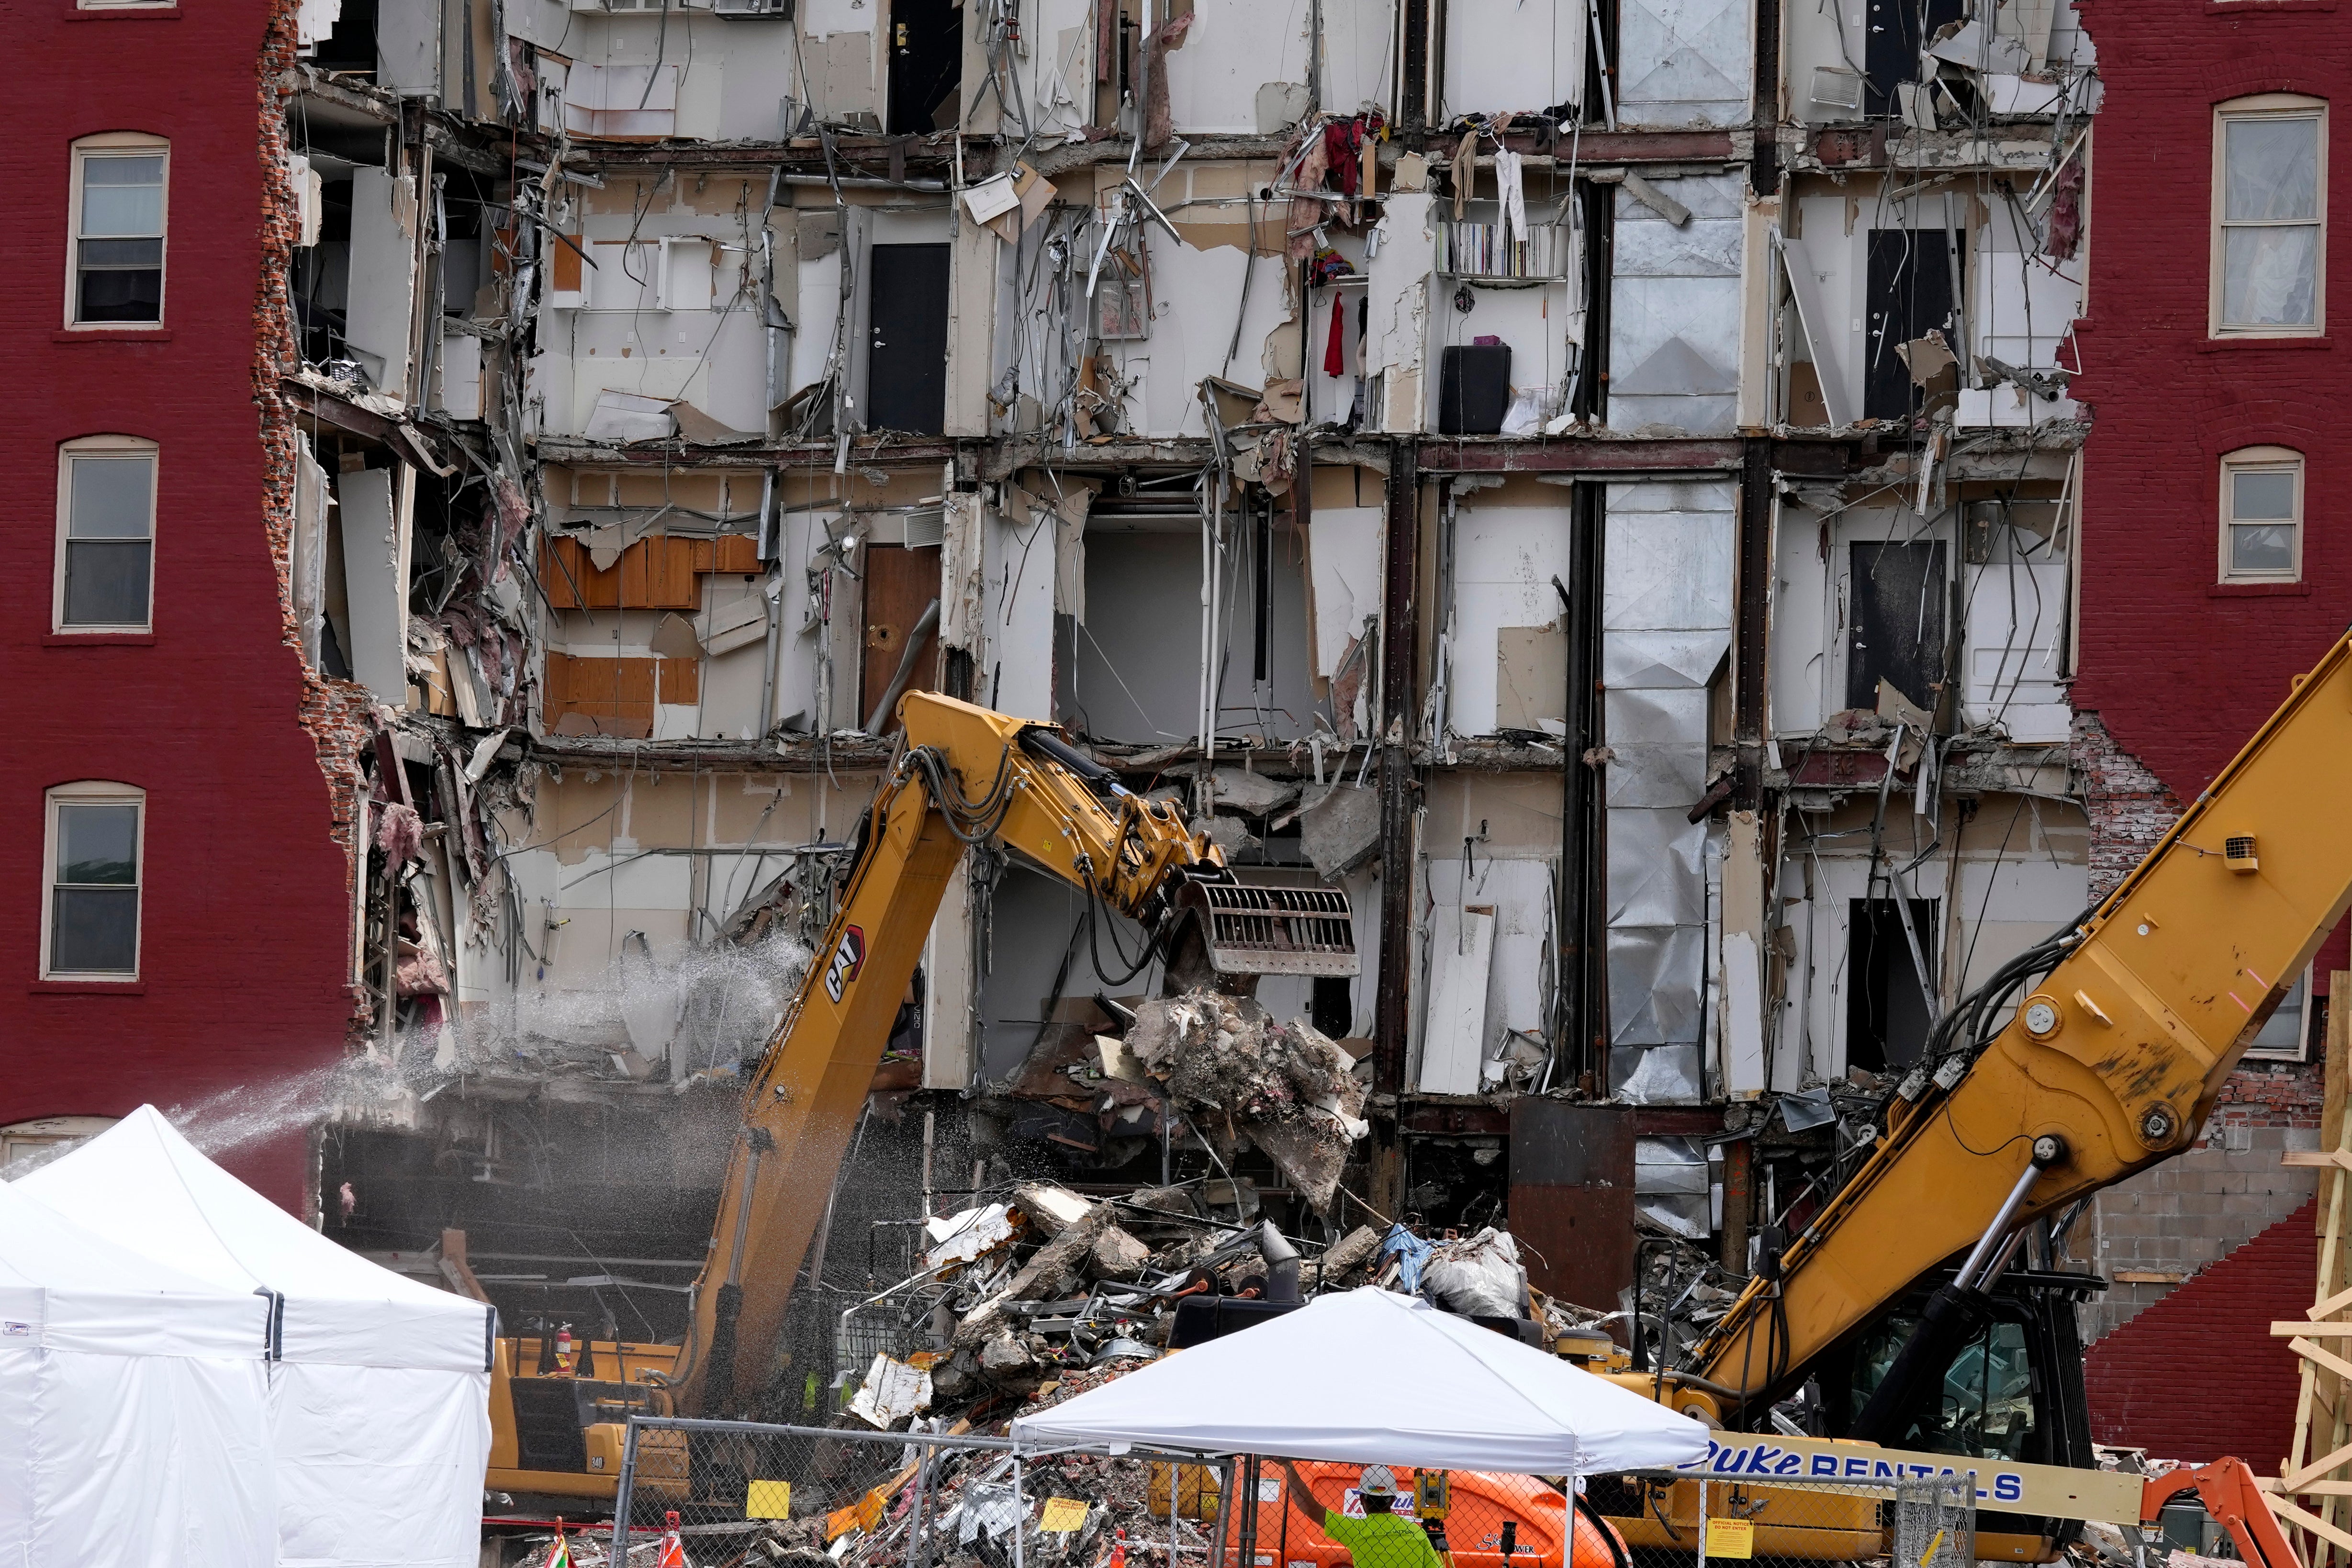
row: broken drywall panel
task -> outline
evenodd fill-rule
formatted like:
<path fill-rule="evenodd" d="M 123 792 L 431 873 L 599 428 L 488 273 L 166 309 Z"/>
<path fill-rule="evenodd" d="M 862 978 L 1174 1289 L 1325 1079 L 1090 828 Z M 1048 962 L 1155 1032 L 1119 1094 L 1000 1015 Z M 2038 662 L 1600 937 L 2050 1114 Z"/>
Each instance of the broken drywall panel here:
<path fill-rule="evenodd" d="M 1450 0 L 1444 7 L 1444 119 L 1467 112 L 1491 114 L 1502 110 L 1541 112 L 1580 102 L 1585 80 L 1585 50 L 1590 30 L 1586 8 L 1579 4 L 1556 4 L 1532 11 L 1518 0 Z"/>
<path fill-rule="evenodd" d="M 2071 734 L 2072 711 L 2061 668 L 2067 609 L 2068 568 L 2064 561 L 2012 562 L 1964 568 L 1967 608 L 1964 723 L 1996 727 L 2017 742 L 2064 742 Z"/>
<path fill-rule="evenodd" d="M 1256 134 L 1256 96 L 1261 84 L 1271 80 L 1302 82 L 1307 79 L 1310 54 L 1307 30 L 1313 9 L 1305 7 L 1277 17 L 1252 0 L 1193 0 L 1192 24 L 1179 46 L 1166 54 L 1168 100 L 1176 132 L 1185 136 L 1206 133 Z"/>
<path fill-rule="evenodd" d="M 973 1083 L 979 1055 L 978 1013 L 980 930 L 974 905 L 975 893 L 968 858 L 951 872 L 926 942 L 923 960 L 922 1087 L 930 1089 L 962 1090 Z"/>
<path fill-rule="evenodd" d="M 1731 0 L 1623 0 L 1618 17 L 1616 117 L 1624 125 L 1653 127 L 1729 126 L 1745 122 L 1749 116 L 1749 83 L 1756 58 L 1751 34 L 1752 8 Z"/>
<path fill-rule="evenodd" d="M 1852 338 L 1842 311 L 1833 313 L 1823 290 L 1828 275 L 1816 270 L 1805 243 L 1798 237 L 1776 233 L 1774 240 L 1795 305 L 1804 360 L 1810 365 L 1829 426 L 1838 428 L 1852 423 L 1857 413 L 1842 351 Z"/>
<path fill-rule="evenodd" d="M 378 702 L 396 710 L 406 707 L 408 691 L 406 652 L 414 472 L 404 463 L 392 468 L 352 470 L 338 475 L 337 494 L 351 646 L 345 650 L 355 679 L 369 688 Z"/>
<path fill-rule="evenodd" d="M 1051 507 L 1029 505 L 1026 492 L 1008 485 L 1006 507 L 987 512 L 984 554 L 986 641 L 974 685 L 985 680 L 983 705 L 1019 717 L 1051 722 L 1053 716 L 1056 517 Z"/>
<path fill-rule="evenodd" d="M 1454 522 L 1453 598 L 1447 627 L 1450 728 L 1465 736 L 1493 733 L 1498 726 L 1499 627 L 1549 627 L 1564 613 L 1552 580 L 1566 581 L 1569 572 L 1566 494 L 1555 488 L 1519 483 L 1500 490 L 1475 492 L 1457 502 Z"/>
<path fill-rule="evenodd" d="M 1347 114 L 1366 106 L 1391 104 L 1394 97 L 1393 58 L 1397 0 L 1358 0 L 1352 5 L 1318 6 L 1323 29 L 1318 64 L 1320 73 L 1321 107 Z"/>
<path fill-rule="evenodd" d="M 990 435 L 999 268 L 1010 252 L 995 233 L 978 223 L 961 223 L 954 229 L 949 279 L 947 368 L 942 431 L 949 437 L 984 437 Z"/>
<path fill-rule="evenodd" d="M 376 86 L 401 96 L 431 96 L 440 94 L 438 46 L 442 25 L 442 0 L 380 0 L 374 28 L 377 59 Z"/>
<path fill-rule="evenodd" d="M 1816 733 L 1827 715 L 1843 703 L 1824 703 L 1830 660 L 1827 644 L 1831 617 L 1826 524 L 1820 511 L 1790 504 L 1782 509 L 1775 536 L 1775 566 L 1769 652 L 1771 686 L 1770 718 L 1775 735 L 1786 739 Z"/>
<path fill-rule="evenodd" d="M 1428 998 L 1416 1085 L 1423 1093 L 1474 1095 L 1480 1091 L 1487 1014 L 1487 993 L 1493 957 L 1495 914 L 1492 905 L 1437 905 L 1430 911 L 1427 934 L 1428 974 L 1423 992 Z"/>
<path fill-rule="evenodd" d="M 1725 1093 L 1732 1099 L 1756 1098 L 1768 1089 L 1765 1054 L 1762 955 L 1765 939 L 1765 879 L 1761 825 L 1757 812 L 1735 810 L 1727 820 L 1722 861 L 1720 961 L 1723 976 L 1717 993 L 1722 1013 L 1716 1037 L 1718 1045 L 1717 1077 Z"/>
<path fill-rule="evenodd" d="M 1557 620 L 1538 626 L 1502 626 L 1496 633 L 1496 730 L 1565 734 L 1566 681 L 1569 639 L 1563 624 Z"/>
<path fill-rule="evenodd" d="M 445 325 L 441 332 L 438 358 L 434 367 L 435 386 L 432 405 L 455 419 L 478 420 L 483 416 L 483 341 L 470 332 L 452 330 Z"/>
<path fill-rule="evenodd" d="M 1745 180 L 1735 173 L 1656 180 L 1657 186 L 1690 209 L 1691 219 L 1678 226 L 1621 186 L 1616 193 L 1612 287 L 1609 424 L 1619 431 L 1697 434 L 1727 432 L 1734 428 L 1741 320 L 1741 259 L 1745 221 Z"/>
<path fill-rule="evenodd" d="M 328 474 L 313 456 L 310 438 L 298 437 L 294 523 L 289 571 L 290 604 L 304 660 L 314 670 L 320 668 L 322 631 L 326 622 L 328 564 L 327 532 L 336 499 Z"/>
<path fill-rule="evenodd" d="M 1382 514 L 1380 507 L 1318 508 L 1311 514 L 1308 534 L 1308 574 L 1314 629 L 1314 674 L 1319 682 L 1337 678 L 1357 642 L 1367 635 L 1367 621 L 1376 624 L 1381 614 Z"/>
<path fill-rule="evenodd" d="M 1367 263 L 1368 331 L 1364 351 L 1364 374 L 1378 378 L 1381 405 L 1370 410 L 1377 429 L 1393 433 L 1413 433 L 1431 427 L 1425 415 L 1423 390 L 1429 327 L 1430 258 L 1433 253 L 1433 199 L 1425 193 L 1396 191 L 1386 198 L 1378 229 L 1381 245 Z"/>
<path fill-rule="evenodd" d="M 1433 989 L 1445 968 L 1448 942 L 1458 944 L 1465 932 L 1465 909 L 1492 910 L 1489 958 L 1475 1058 L 1475 1088 L 1438 1089 L 1434 1092 L 1475 1093 L 1495 1085 L 1504 1075 L 1503 1055 L 1515 1044 L 1549 1037 L 1557 855 L 1490 857 L 1484 843 L 1473 842 L 1471 857 L 1433 858 L 1427 864 L 1424 889 L 1431 902 L 1426 931 L 1433 996 L 1429 1022 L 1442 1017 Z M 1424 1047 L 1420 1083 L 1430 1088 L 1429 1068 L 1442 1058 Z M 1455 1068 L 1465 1080 L 1472 1063 L 1457 1059 Z M 1544 848 L 1557 852 L 1557 840 Z"/>
<path fill-rule="evenodd" d="M 407 396 L 416 287 L 417 204 L 415 177 L 362 166 L 353 174 L 346 334 L 348 345 L 360 360 L 375 391 L 404 399 Z"/>

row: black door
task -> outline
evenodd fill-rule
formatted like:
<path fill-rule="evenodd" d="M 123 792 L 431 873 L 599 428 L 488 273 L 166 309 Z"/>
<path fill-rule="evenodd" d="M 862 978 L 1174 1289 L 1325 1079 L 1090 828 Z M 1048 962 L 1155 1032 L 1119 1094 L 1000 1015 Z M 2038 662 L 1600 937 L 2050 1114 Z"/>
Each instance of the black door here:
<path fill-rule="evenodd" d="M 891 0 L 887 131 L 894 135 L 927 135 L 950 123 L 958 104 L 961 55 L 960 26 L 963 12 L 950 0 Z"/>
<path fill-rule="evenodd" d="M 1924 962 L 1932 976 L 1937 965 L 1937 900 L 1883 899 L 1851 899 L 1847 977 L 1847 1063 L 1874 1073 L 1903 1072 L 1920 1059 L 1932 1024 L 1926 994 L 1920 984 L 1919 964 Z M 1915 961 L 1912 943 L 1916 940 L 1919 954 Z M 1912 930 L 1904 931 L 1906 915 Z"/>
<path fill-rule="evenodd" d="M 932 435 L 942 433 L 948 342 L 949 246 L 943 244 L 877 245 L 871 247 L 870 317 L 866 424 L 869 428 Z"/>
<path fill-rule="evenodd" d="M 1940 26 L 1962 17 L 1962 0 L 1868 0 L 1864 66 L 1866 80 L 1865 114 L 1877 119 L 1901 113 L 1896 85 L 1918 81 L 1921 75 L 1920 50 Z"/>
<path fill-rule="evenodd" d="M 1943 543 L 1862 542 L 1852 545 L 1845 706 L 1874 710 L 1881 679 L 1887 680 L 1910 702 L 1933 713 L 1939 704 L 1945 680 L 1946 571 Z"/>
<path fill-rule="evenodd" d="M 1922 395 L 1896 346 L 1938 331 L 1948 347 L 1959 346 L 1955 293 L 1956 274 L 1965 260 L 1965 247 L 1956 247 L 1951 230 L 1874 230 L 1869 234 L 1866 273 L 1865 416 L 1907 422 L 1918 410 Z"/>

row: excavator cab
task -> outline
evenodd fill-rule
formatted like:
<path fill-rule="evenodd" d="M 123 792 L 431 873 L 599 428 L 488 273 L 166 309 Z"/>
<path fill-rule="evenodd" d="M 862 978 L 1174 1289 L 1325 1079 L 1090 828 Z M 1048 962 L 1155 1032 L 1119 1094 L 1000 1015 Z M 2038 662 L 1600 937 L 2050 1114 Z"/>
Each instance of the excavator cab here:
<path fill-rule="evenodd" d="M 1976 1332 L 1961 1341 L 1885 1446 L 1902 1449 L 2040 1465 L 2095 1468 L 2086 1407 L 2076 1306 L 2106 1284 L 2095 1275 L 2013 1270 L 1999 1279 Z M 1928 1297 L 1952 1275 L 1947 1268 L 1924 1277 L 1897 1303 L 1833 1345 L 1813 1364 L 1820 1436 L 1846 1436 L 1917 1326 Z M 2040 1562 L 2053 1560 L 2074 1535 L 2077 1522 L 1986 1510 L 1979 1514 L 1977 1556 L 1980 1561 Z"/>

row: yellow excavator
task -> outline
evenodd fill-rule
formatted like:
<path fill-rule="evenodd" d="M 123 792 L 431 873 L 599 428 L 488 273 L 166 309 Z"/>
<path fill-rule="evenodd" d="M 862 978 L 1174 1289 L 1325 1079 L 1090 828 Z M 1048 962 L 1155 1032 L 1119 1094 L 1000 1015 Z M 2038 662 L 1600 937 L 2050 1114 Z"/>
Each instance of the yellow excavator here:
<path fill-rule="evenodd" d="M 1848 1530 L 1824 1528 L 1825 1498 L 1752 1482 L 1812 1466 L 1822 1439 L 1952 1457 L 1961 1468 L 2094 1466 L 2073 1304 L 2092 1282 L 2075 1272 L 2010 1270 L 2029 1226 L 2191 1146 L 2241 1056 L 2352 903 L 2352 817 L 2331 803 L 2352 747 L 2352 637 L 2336 643 L 2132 873 L 2067 930 L 2011 961 L 1936 1025 L 1921 1062 L 1892 1090 L 1874 1152 L 1790 1237 L 1767 1233 L 1762 1262 L 1728 1310 L 1668 1369 L 1618 1373 L 1620 1380 L 1724 1429 L 1789 1436 L 1769 1469 L 1736 1441 L 1757 1555 L 1843 1560 L 1876 1527 L 1874 1502 L 1854 1499 Z M 2294 1561 L 2243 1464 L 2232 1460 L 2148 1484 L 2141 1515 L 2193 1485 L 2249 1563 Z M 1596 1498 L 1635 1549 L 1687 1551 L 1696 1485 Z M 2076 1526 L 2063 1515 L 2002 1510 L 1996 1492 L 1979 1520 L 1978 1559 L 2030 1562 L 2054 1559 Z"/>
<path fill-rule="evenodd" d="M 496 1342 L 490 1397 L 493 1436 L 487 1486 L 509 1493 L 609 1500 L 615 1495 L 628 1415 L 749 1413 L 771 1383 L 788 1300 L 940 904 L 967 845 L 989 843 L 1067 882 L 1149 932 L 1171 992 L 1208 984 L 1246 993 L 1259 974 L 1351 975 L 1360 968 L 1349 903 L 1339 890 L 1243 885 L 1205 835 L 1192 832 L 1176 805 L 1136 795 L 1050 727 L 922 691 L 899 701 L 904 740 L 851 842 L 846 885 L 810 972 L 749 1080 L 706 1259 L 690 1298 L 689 1331 L 679 1345 L 505 1337 Z M 681 1433 L 641 1432 L 635 1485 L 640 1497 L 678 1496 L 688 1481 Z"/>

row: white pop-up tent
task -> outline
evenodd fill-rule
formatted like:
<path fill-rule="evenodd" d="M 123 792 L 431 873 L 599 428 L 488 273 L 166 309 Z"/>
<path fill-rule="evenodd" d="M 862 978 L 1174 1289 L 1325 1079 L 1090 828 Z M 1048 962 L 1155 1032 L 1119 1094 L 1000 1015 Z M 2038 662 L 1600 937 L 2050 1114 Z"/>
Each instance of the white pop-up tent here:
<path fill-rule="evenodd" d="M 1012 1425 L 1012 1436 L 1022 1447 L 1122 1444 L 1206 1454 L 1255 1454 L 1362 1464 L 1403 1464 L 1542 1475 L 1582 1475 L 1682 1465 L 1706 1457 L 1708 1437 L 1703 1425 L 1549 1355 L 1414 1298 L 1370 1287 L 1320 1297 L 1299 1310 L 1176 1354 Z"/>
<path fill-rule="evenodd" d="M 275 1299 L 268 1399 L 277 1488 L 278 1568 L 475 1568 L 479 1553 L 480 1507 L 490 1437 L 487 1392 L 496 1317 L 488 1306 L 394 1274 L 330 1241 L 236 1179 L 196 1150 L 153 1107 L 142 1107 L 105 1132 L 14 1183 L 16 1190 L 122 1247 L 220 1287 L 268 1292 Z"/>
<path fill-rule="evenodd" d="M 78 1568 L 269 1568 L 275 1551 L 274 1478 L 268 1442 L 265 1356 L 270 1305 L 267 1298 L 180 1273 L 110 1244 L 0 1183 L 0 1563 L 73 1563 Z"/>

